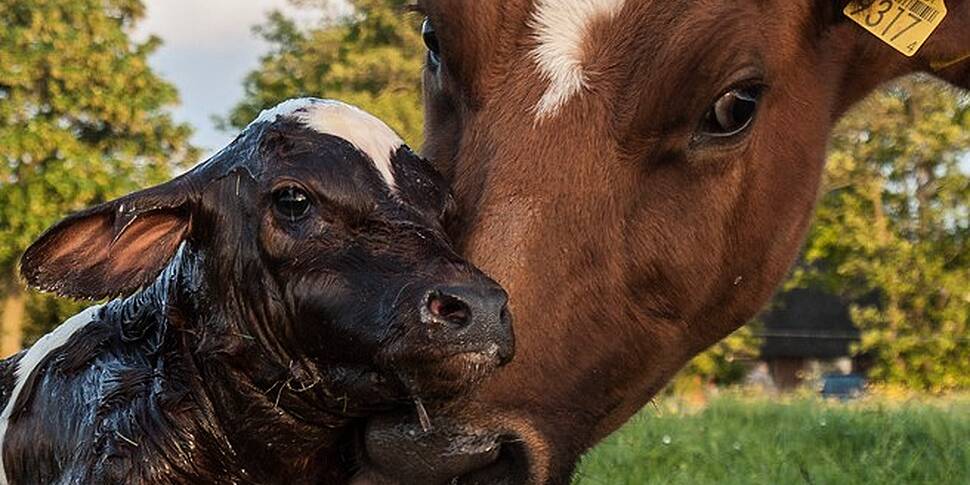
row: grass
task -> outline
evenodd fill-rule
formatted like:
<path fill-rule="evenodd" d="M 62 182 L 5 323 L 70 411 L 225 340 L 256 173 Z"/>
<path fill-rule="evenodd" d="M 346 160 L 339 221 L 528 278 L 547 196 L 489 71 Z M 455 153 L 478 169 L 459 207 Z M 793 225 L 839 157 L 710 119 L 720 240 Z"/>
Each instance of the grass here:
<path fill-rule="evenodd" d="M 878 484 L 970 484 L 970 395 L 945 398 L 895 399 L 875 396 L 851 403 L 826 402 L 813 397 L 778 398 L 745 396 L 734 392 L 715 398 L 700 410 L 690 410 L 675 399 L 641 411 L 630 423 L 584 457 L 573 485 L 628 484 Z"/>

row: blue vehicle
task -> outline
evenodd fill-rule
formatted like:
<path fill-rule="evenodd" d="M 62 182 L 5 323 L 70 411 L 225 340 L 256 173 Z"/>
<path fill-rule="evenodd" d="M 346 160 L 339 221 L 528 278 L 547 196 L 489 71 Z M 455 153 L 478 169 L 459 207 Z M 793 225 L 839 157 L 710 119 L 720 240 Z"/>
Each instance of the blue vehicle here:
<path fill-rule="evenodd" d="M 828 374 L 823 377 L 823 382 L 821 392 L 822 396 L 828 398 L 837 398 L 841 400 L 846 400 L 858 398 L 865 392 L 866 380 L 863 374 L 851 373 L 849 374 Z"/>

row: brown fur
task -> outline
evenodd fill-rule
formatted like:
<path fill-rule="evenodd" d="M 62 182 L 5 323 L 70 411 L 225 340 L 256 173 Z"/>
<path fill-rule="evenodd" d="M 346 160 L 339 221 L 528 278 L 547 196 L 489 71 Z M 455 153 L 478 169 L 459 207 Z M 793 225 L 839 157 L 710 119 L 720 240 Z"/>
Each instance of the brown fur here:
<path fill-rule="evenodd" d="M 443 50 L 441 70 L 426 72 L 427 139 L 425 152 L 453 181 L 464 223 L 454 229 L 467 256 L 509 289 L 517 319 L 518 352 L 515 360 L 451 416 L 463 426 L 504 431 L 528 460 L 527 473 L 508 482 L 566 483 L 579 455 L 618 427 L 649 400 L 689 358 L 741 326 L 759 310 L 782 279 L 798 251 L 812 215 L 830 129 L 844 111 L 884 81 L 965 55 L 970 49 L 970 0 L 947 0 L 949 17 L 914 59 L 904 57 L 840 15 L 845 2 L 798 0 L 629 1 L 615 22 L 591 25 L 584 58 L 590 86 L 554 116 L 537 124 L 531 111 L 546 88 L 529 53 L 536 43 L 527 24 L 533 8 L 531 0 L 480 1 L 426 0 L 422 4 L 436 27 Z M 690 138 L 710 103 L 746 73 L 759 72 L 767 87 L 748 138 L 732 144 L 693 144 Z M 970 61 L 956 64 L 936 74 L 960 86 L 970 87 Z M 385 476 L 407 476 L 407 471 L 384 470 Z"/>

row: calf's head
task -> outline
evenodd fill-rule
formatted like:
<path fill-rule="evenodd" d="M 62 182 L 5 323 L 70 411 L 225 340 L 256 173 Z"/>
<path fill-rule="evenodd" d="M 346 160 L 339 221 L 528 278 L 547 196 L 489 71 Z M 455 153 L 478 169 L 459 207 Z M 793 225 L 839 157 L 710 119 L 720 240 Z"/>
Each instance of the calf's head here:
<path fill-rule="evenodd" d="M 464 390 L 510 359 L 514 347 L 504 290 L 456 255 L 443 235 L 442 222 L 453 206 L 449 191 L 429 164 L 412 153 L 388 127 L 365 112 L 338 102 L 302 98 L 289 101 L 263 113 L 232 144 L 198 167 L 166 184 L 136 193 L 71 216 L 48 231 L 24 254 L 22 273 L 31 285 L 67 296 L 96 299 L 129 294 L 168 278 L 175 287 L 169 304 L 187 330 L 206 336 L 199 345 L 240 357 L 241 366 L 299 368 L 296 378 L 333 396 L 342 413 L 379 406 L 392 399 L 447 397 Z"/>
<path fill-rule="evenodd" d="M 503 1 L 421 0 L 429 54 L 425 71 L 426 155 L 452 180 L 460 213 L 456 234 L 463 252 L 502 283 L 513 297 L 518 347 L 516 361 L 483 386 L 456 419 L 464 429 L 474 425 L 508 435 L 506 456 L 527 463 L 525 477 L 537 482 L 564 483 L 579 453 L 616 428 L 645 403 L 693 355 L 745 323 L 763 305 L 792 263 L 812 215 L 829 131 L 842 112 L 881 82 L 913 71 L 929 71 L 967 88 L 970 80 L 970 0 L 945 0 L 950 12 L 914 57 L 905 57 L 841 14 L 848 1 L 784 0 L 511 0 Z M 900 29 L 938 17 L 912 2 L 860 1 L 870 22 L 883 21 L 881 29 Z M 406 434 L 395 444 L 381 426 L 373 426 L 370 454 L 380 462 L 409 447 Z M 402 476 L 391 463 L 384 460 L 388 476 Z"/>

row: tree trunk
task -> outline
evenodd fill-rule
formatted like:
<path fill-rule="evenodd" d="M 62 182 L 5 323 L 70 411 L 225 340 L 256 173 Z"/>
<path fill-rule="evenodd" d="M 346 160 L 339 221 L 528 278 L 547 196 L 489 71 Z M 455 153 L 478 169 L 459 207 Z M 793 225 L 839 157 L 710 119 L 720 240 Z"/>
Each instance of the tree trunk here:
<path fill-rule="evenodd" d="M 18 352 L 22 349 L 23 330 L 26 301 L 24 293 L 18 289 L 14 289 L 4 295 L 0 309 L 0 358 L 5 358 Z"/>

